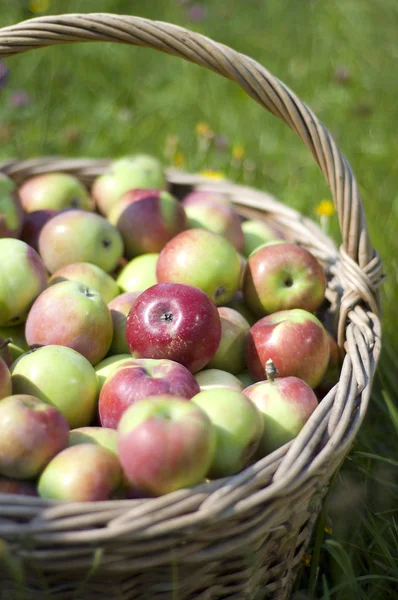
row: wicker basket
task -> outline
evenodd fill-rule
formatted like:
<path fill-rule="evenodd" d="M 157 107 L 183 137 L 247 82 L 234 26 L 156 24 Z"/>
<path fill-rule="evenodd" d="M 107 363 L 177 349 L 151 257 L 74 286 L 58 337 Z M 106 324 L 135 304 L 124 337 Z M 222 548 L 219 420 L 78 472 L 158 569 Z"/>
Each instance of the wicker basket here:
<path fill-rule="evenodd" d="M 339 382 L 326 396 L 296 439 L 235 476 L 182 490 L 154 499 L 84 503 L 60 503 L 29 497 L 0 494 L 0 599 L 9 600 L 15 598 L 72 600 L 99 599 L 206 600 L 224 598 L 240 600 L 256 598 L 287 599 L 331 478 L 351 447 L 366 411 L 373 377 L 380 352 L 380 302 L 378 288 L 382 280 L 382 265 L 370 242 L 357 185 L 349 165 L 324 126 L 296 96 L 255 61 L 205 37 L 173 25 L 129 16 L 89 14 L 37 18 L 0 30 L 0 58 L 37 48 L 60 43 L 102 40 L 155 48 L 202 65 L 238 83 L 253 99 L 282 120 L 302 138 L 328 181 L 339 218 L 344 243 L 339 250 L 316 224 L 262 192 L 226 181 L 209 181 L 202 177 L 171 171 L 166 174 L 172 190 L 180 196 L 189 189 L 215 189 L 228 192 L 242 215 L 265 217 L 283 231 L 287 238 L 306 246 L 322 263 L 328 275 L 327 297 L 339 344 L 347 350 Z M 60 170 L 76 174 L 87 186 L 107 167 L 107 161 L 47 158 L 20 162 L 12 160 L 0 165 L 0 169 L 19 184 L 34 174 Z"/>

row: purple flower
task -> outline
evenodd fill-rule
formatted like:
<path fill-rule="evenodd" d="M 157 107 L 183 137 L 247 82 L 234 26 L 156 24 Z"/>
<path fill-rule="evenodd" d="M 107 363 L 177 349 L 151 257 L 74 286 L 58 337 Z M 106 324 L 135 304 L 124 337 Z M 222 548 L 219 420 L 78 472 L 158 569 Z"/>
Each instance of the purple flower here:
<path fill-rule="evenodd" d="M 14 92 L 13 92 L 10 97 L 10 103 L 13 107 L 18 108 L 28 105 L 30 102 L 30 98 L 28 93 L 24 90 L 18 90 Z"/>
<path fill-rule="evenodd" d="M 5 62 L 4 61 L 0 61 L 0 90 L 5 88 L 7 84 L 8 80 L 9 72 L 8 68 Z"/>
<path fill-rule="evenodd" d="M 229 144 L 229 140 L 228 136 L 222 134 L 220 135 L 216 135 L 214 139 L 214 144 L 217 151 L 222 152 L 226 150 L 227 149 Z"/>
<path fill-rule="evenodd" d="M 186 14 L 188 19 L 194 22 L 200 22 L 204 20 L 208 17 L 208 11 L 207 7 L 203 5 L 198 3 L 194 3 L 187 9 Z"/>

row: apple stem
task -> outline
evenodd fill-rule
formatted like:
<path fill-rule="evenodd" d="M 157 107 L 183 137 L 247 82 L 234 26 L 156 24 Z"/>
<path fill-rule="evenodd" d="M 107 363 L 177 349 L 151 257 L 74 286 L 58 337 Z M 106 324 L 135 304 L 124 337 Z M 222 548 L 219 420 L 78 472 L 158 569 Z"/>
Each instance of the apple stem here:
<path fill-rule="evenodd" d="M 13 341 L 12 338 L 9 337 L 9 338 L 3 340 L 0 344 L 0 350 L 7 346 L 9 344 Z"/>
<path fill-rule="evenodd" d="M 271 358 L 266 361 L 265 370 L 266 377 L 267 381 L 273 382 L 275 377 L 279 375 L 279 372 L 277 368 Z"/>

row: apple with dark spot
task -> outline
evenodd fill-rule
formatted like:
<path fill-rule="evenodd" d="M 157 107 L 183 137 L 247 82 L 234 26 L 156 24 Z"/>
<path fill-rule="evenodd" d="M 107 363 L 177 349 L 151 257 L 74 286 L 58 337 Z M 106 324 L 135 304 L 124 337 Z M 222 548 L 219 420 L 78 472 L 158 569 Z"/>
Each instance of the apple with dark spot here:
<path fill-rule="evenodd" d="M 159 283 L 178 283 L 190 285 L 197 287 L 206 293 L 218 306 L 222 306 L 229 302 L 239 287 L 241 278 L 242 266 L 239 255 L 232 244 L 224 237 L 204 229 L 197 228 L 185 231 L 177 235 L 165 245 L 159 256 L 156 267 L 157 279 Z"/>
<path fill-rule="evenodd" d="M 28 213 L 34 211 L 50 209 L 58 211 L 72 208 L 90 211 L 93 207 L 93 203 L 88 192 L 82 183 L 73 175 L 66 173 L 56 172 L 38 175 L 30 178 L 23 183 L 19 188 L 19 192 L 24 210 Z"/>
<path fill-rule="evenodd" d="M 323 268 L 314 256 L 307 250 L 295 244 L 284 242 L 275 243 L 271 242 L 254 251 L 248 258 L 243 285 L 243 293 L 248 307 L 259 317 L 282 310 L 299 309 L 314 312 L 320 305 L 324 298 L 326 286 L 326 277 Z"/>
<path fill-rule="evenodd" d="M 68 210 L 59 213 L 53 217 L 43 226 L 39 238 L 39 252 L 45 265 L 49 272 L 53 273 L 65 265 L 80 262 L 89 262 L 97 265 L 108 273 L 112 272 L 117 266 L 123 254 L 123 241 L 119 231 L 103 217 L 95 213 L 79 210 Z"/>
<path fill-rule="evenodd" d="M 51 345 L 61 345 L 74 349 L 85 357 L 93 364 L 98 363 L 107 353 L 111 343 L 113 334 L 113 328 L 111 315 L 106 303 L 100 294 L 95 290 L 75 281 L 65 281 L 49 287 L 36 299 L 29 313 L 26 323 L 25 331 L 27 343 L 32 347 Z"/>

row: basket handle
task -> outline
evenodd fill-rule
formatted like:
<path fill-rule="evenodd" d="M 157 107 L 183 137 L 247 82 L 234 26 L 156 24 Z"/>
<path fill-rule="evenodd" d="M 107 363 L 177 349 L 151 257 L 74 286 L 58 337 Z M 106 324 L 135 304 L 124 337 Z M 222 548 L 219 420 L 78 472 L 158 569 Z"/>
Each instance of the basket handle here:
<path fill-rule="evenodd" d="M 370 240 L 360 193 L 350 165 L 326 128 L 303 102 L 280 81 L 254 60 L 204 36 L 175 25 L 131 16 L 96 13 L 92 14 L 71 14 L 35 18 L 0 30 L 0 57 L 6 57 L 33 49 L 62 43 L 96 41 L 116 42 L 157 49 L 180 57 L 205 67 L 235 82 L 263 107 L 282 120 L 302 139 L 322 171 L 331 191 L 339 221 L 343 242 L 340 254 L 344 292 L 341 304 L 339 331 L 340 340 L 346 324 L 347 315 L 355 304 L 362 300 L 376 316 L 380 311 L 380 297 L 378 288 L 383 278 L 381 261 Z"/>

